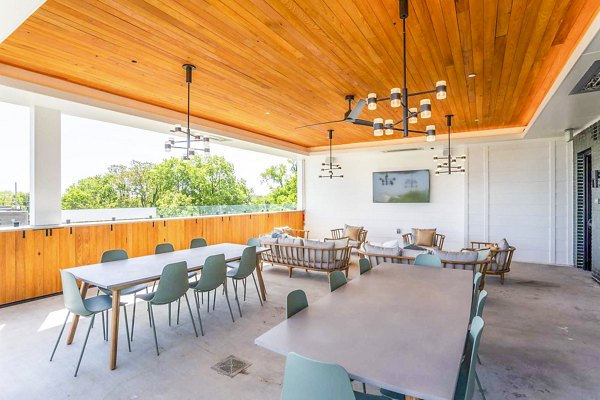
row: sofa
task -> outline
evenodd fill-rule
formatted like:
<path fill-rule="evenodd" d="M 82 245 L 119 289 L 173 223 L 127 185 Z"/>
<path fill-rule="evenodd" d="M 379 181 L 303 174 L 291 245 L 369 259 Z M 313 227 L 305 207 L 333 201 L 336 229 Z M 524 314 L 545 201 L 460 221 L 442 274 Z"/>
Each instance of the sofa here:
<path fill-rule="evenodd" d="M 417 255 L 422 254 L 434 254 L 441 258 L 443 268 L 470 270 L 482 273 L 483 277 L 481 282 L 480 289 L 484 288 L 486 274 L 491 263 L 491 256 L 480 257 L 480 254 L 476 251 L 449 252 L 436 249 L 432 251 L 427 249 L 417 250 L 413 248 L 391 247 L 384 247 L 376 246 L 366 243 L 363 250 L 359 251 L 359 257 L 368 259 L 372 266 L 374 267 L 381 263 L 404 264 L 413 264 Z"/>
<path fill-rule="evenodd" d="M 261 237 L 261 246 L 269 249 L 270 251 L 262 253 L 260 262 L 283 266 L 289 268 L 289 277 L 292 277 L 292 272 L 294 268 L 323 272 L 344 271 L 348 276 L 348 270 L 350 263 L 350 254 L 353 247 L 349 244 L 347 239 L 319 241 L 291 237 L 281 238 Z"/>

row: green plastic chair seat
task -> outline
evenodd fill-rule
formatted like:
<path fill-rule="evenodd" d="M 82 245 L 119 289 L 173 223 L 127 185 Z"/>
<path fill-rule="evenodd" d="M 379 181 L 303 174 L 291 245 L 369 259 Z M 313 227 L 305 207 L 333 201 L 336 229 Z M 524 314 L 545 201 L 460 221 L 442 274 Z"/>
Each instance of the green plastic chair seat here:
<path fill-rule="evenodd" d="M 234 269 L 240 268 L 239 267 L 240 263 L 239 261 L 235 261 L 226 264 L 227 268 Z"/>
<path fill-rule="evenodd" d="M 112 299 L 110 296 L 102 295 L 91 297 L 83 300 L 84 305 L 86 309 L 93 313 L 98 313 L 102 311 L 105 311 L 112 308 Z"/>
<path fill-rule="evenodd" d="M 145 293 L 137 295 L 138 298 L 143 300 L 146 301 L 152 301 L 152 300 L 154 297 L 156 292 L 148 292 L 150 293 Z"/>
<path fill-rule="evenodd" d="M 195 271 L 191 272 L 188 272 L 188 278 L 192 278 L 196 276 L 197 272 Z"/>
<path fill-rule="evenodd" d="M 121 295 L 128 295 L 136 293 L 147 289 L 147 286 L 144 284 L 141 284 L 137 285 L 131 286 L 121 290 Z M 102 288 L 98 288 L 101 292 L 107 295 L 112 296 L 112 291 L 108 289 Z"/>
<path fill-rule="evenodd" d="M 239 269 L 239 265 L 238 267 L 230 267 L 228 264 L 229 270 L 228 268 L 226 276 L 230 278 L 236 277 L 237 274 Z"/>
<path fill-rule="evenodd" d="M 405 395 L 388 390 L 384 389 L 380 389 L 380 393 L 385 396 L 392 399 L 404 400 L 405 399 Z"/>
<path fill-rule="evenodd" d="M 189 284 L 189 288 L 193 290 L 196 290 L 202 292 L 206 292 L 214 290 L 218 288 L 223 285 L 223 282 L 217 283 L 219 282 L 208 282 L 210 281 L 200 279 L 199 281 L 195 282 Z"/>

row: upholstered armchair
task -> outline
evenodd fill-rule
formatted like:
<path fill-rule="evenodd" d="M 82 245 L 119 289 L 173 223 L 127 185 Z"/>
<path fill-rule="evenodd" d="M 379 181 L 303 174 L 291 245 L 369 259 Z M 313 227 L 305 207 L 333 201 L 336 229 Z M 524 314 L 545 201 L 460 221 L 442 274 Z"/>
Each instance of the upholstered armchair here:
<path fill-rule="evenodd" d="M 355 227 L 346 225 L 346 228 L 337 228 L 331 230 L 332 239 L 338 239 L 349 238 L 349 245 L 356 249 L 360 249 L 366 241 L 367 231 L 361 227 Z"/>
<path fill-rule="evenodd" d="M 416 243 L 416 239 L 412 232 L 402 235 L 403 241 L 408 244 L 423 247 L 430 249 L 434 249 L 442 250 L 445 238 L 445 235 L 436 233 L 433 235 L 433 239 L 432 246 L 429 246 Z"/>
<path fill-rule="evenodd" d="M 501 284 L 504 284 L 504 275 L 510 271 L 512 257 L 516 248 L 508 244 L 504 238 L 501 244 L 490 242 L 484 242 L 474 241 L 470 242 L 472 249 L 479 249 L 490 248 L 491 252 L 491 262 L 488 268 L 487 274 L 500 276 L 500 280 Z"/>

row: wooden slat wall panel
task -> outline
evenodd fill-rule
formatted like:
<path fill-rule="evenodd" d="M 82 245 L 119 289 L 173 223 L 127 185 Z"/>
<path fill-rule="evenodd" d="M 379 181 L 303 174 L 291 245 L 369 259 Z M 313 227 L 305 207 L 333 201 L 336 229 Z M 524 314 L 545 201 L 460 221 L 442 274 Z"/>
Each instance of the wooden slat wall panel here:
<path fill-rule="evenodd" d="M 0 232 L 0 305 L 60 292 L 60 269 L 89 264 L 98 262 L 103 252 L 109 249 L 120 248 L 126 250 L 131 257 L 153 254 L 157 243 L 171 242 L 177 250 L 188 248 L 192 238 L 203 237 L 211 244 L 226 242 L 245 244 L 248 238 L 269 232 L 276 226 L 288 226 L 298 229 L 304 229 L 304 212 L 299 211 L 288 212 L 206 217 L 158 221 L 69 227 L 53 229 L 28 230 L 12 232 Z"/>

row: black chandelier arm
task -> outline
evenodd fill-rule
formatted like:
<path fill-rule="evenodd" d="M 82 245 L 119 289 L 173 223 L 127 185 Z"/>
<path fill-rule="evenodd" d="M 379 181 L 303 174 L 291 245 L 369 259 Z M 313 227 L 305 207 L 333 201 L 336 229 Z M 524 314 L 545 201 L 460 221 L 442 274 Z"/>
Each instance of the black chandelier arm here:
<path fill-rule="evenodd" d="M 436 93 L 436 89 L 434 89 L 432 90 L 419 92 L 411 93 L 407 94 L 408 97 L 417 96 L 421 95 L 428 94 Z"/>
<path fill-rule="evenodd" d="M 408 118 L 411 118 L 415 116 L 418 116 L 422 111 L 418 110 L 420 111 L 414 112 L 409 112 L 408 114 Z M 393 124 L 393 126 L 395 126 L 402 123 L 404 120 L 402 119 Z M 399 129 L 393 128 L 396 130 L 402 130 L 404 129 Z"/>
<path fill-rule="evenodd" d="M 414 130 L 410 130 L 409 128 L 408 132 L 413 133 L 423 134 L 427 135 L 427 132 L 426 131 Z"/>

